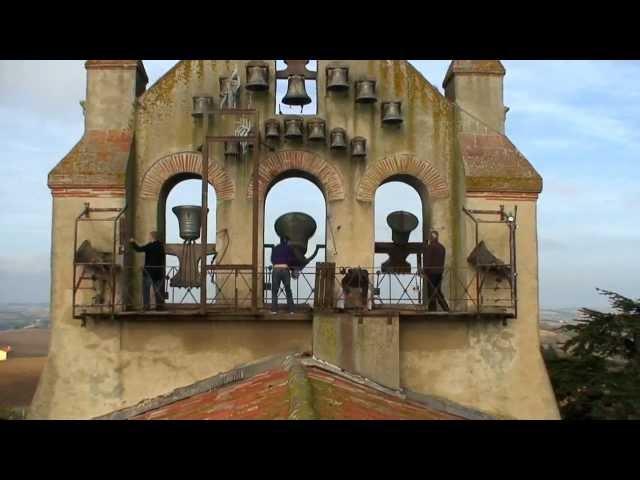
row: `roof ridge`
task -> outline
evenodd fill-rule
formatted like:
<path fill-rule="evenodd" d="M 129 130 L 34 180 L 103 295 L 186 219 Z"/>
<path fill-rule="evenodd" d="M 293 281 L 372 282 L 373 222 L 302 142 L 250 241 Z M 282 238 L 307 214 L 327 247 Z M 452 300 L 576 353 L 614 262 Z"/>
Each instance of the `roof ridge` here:
<path fill-rule="evenodd" d="M 340 367 L 318 358 L 314 356 L 311 357 L 303 358 L 299 361 L 306 366 L 313 366 L 342 377 L 352 382 L 372 388 L 380 392 L 394 396 L 400 399 L 405 399 L 402 389 L 398 390 L 385 386 L 359 374 L 345 370 Z"/>
<path fill-rule="evenodd" d="M 290 404 L 288 420 L 315 420 L 319 418 L 314 408 L 314 403 L 313 390 L 305 369 L 297 355 L 293 355 L 286 358 L 283 363 L 283 367 L 288 371 L 288 387 Z"/>

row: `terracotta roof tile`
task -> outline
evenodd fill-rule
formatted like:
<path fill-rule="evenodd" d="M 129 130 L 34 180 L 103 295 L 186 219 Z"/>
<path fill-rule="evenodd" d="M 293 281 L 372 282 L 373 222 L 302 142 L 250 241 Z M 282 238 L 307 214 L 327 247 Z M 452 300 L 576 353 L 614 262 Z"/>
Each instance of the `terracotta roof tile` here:
<path fill-rule="evenodd" d="M 54 168 L 49 174 L 48 182 L 49 187 L 72 186 L 124 186 L 126 168 L 133 142 L 133 133 L 128 130 L 90 130 L 85 132 L 82 138 L 71 150 Z"/>
<path fill-rule="evenodd" d="M 523 192 L 540 193 L 542 189 L 542 178 L 525 157 L 510 141 L 506 136 L 498 133 L 483 135 L 465 133 L 458 135 L 465 171 L 467 190 L 471 192 L 477 191 L 488 192 L 494 191 L 503 192 Z"/>
<path fill-rule="evenodd" d="M 289 409 L 288 381 L 289 373 L 283 369 L 275 369 L 261 373 L 250 379 L 233 384 L 211 391 L 197 394 L 187 398 L 133 417 L 134 420 L 165 419 L 169 420 L 196 419 L 202 420 L 215 419 L 266 419 L 287 418 Z"/>
<path fill-rule="evenodd" d="M 395 397 L 366 386 L 357 384 L 349 380 L 336 377 L 335 373 L 324 371 L 316 367 L 309 367 L 307 373 L 314 390 L 314 405 L 320 417 L 327 419 L 413 419 L 417 420 L 462 419 L 460 416 L 438 411 L 408 400 Z"/>

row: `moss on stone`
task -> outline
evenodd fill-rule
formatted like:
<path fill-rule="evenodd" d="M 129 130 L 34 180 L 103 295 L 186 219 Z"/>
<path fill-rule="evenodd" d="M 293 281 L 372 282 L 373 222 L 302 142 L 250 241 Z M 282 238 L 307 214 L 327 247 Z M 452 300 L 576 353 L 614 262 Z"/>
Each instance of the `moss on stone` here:
<path fill-rule="evenodd" d="M 528 193 L 539 193 L 542 189 L 542 179 L 539 177 L 529 177 L 525 178 L 519 177 L 503 177 L 495 176 L 489 177 L 471 176 L 467 176 L 466 179 L 467 192 L 480 191 L 484 192 L 489 191 Z"/>
<path fill-rule="evenodd" d="M 294 358 L 289 358 L 285 363 L 285 368 L 287 368 L 289 375 L 288 387 L 289 389 L 289 420 L 307 420 L 318 419 L 313 404 L 313 391 L 304 369 L 298 360 Z"/>

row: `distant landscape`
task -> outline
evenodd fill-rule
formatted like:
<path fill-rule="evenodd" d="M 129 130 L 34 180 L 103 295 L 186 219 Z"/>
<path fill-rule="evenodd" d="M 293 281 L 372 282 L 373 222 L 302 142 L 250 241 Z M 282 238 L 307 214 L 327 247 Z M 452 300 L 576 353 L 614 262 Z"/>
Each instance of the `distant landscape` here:
<path fill-rule="evenodd" d="M 7 330 L 30 328 L 49 328 L 49 307 L 48 303 L 35 303 L 31 304 L 25 303 L 5 303 L 0 305 L 0 331 Z"/>
<path fill-rule="evenodd" d="M 48 355 L 50 332 L 49 309 L 47 303 L 28 304 L 24 303 L 6 303 L 0 305 L 0 346 L 11 346 L 11 351 L 7 360 L 0 363 L 0 418 L 23 418 L 31 402 Z"/>

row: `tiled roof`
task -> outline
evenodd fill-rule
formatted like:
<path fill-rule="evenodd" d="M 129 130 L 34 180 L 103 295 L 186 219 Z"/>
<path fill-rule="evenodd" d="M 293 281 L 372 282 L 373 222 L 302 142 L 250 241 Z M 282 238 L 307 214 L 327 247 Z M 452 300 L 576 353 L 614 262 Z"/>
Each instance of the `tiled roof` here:
<path fill-rule="evenodd" d="M 88 130 L 71 150 L 54 168 L 49 174 L 48 182 L 49 188 L 69 186 L 73 187 L 84 186 L 124 186 L 126 169 L 133 143 L 133 133 L 128 130 Z"/>
<path fill-rule="evenodd" d="M 490 418 L 485 415 L 445 401 L 433 400 L 426 396 L 387 389 L 367 379 L 341 371 L 337 368 L 315 360 L 307 355 L 291 355 L 284 357 L 273 358 L 237 369 L 177 390 L 167 395 L 142 402 L 135 406 L 100 417 L 101 419 L 166 420 L 194 420 L 305 419 L 360 420 L 368 419 L 389 420 L 455 420 L 473 418 Z"/>
<path fill-rule="evenodd" d="M 542 189 L 542 178 L 530 163 L 506 136 L 498 133 L 481 135 L 476 134 L 460 133 L 459 139 L 467 183 L 467 191 L 491 191 L 540 193 Z"/>
<path fill-rule="evenodd" d="M 388 420 L 410 419 L 419 420 L 443 420 L 463 419 L 463 417 L 435 410 L 416 403 L 398 398 L 388 394 L 382 393 L 370 387 L 364 386 L 317 367 L 308 367 L 307 374 L 313 389 L 314 405 L 319 418 L 337 420 L 347 419 Z"/>
<path fill-rule="evenodd" d="M 285 419 L 289 416 L 288 373 L 285 369 L 274 369 L 257 375 L 250 379 L 211 391 L 199 394 L 133 417 L 134 420 L 151 420 L 156 419 L 179 420 L 198 419 L 202 420 L 235 419 Z"/>

